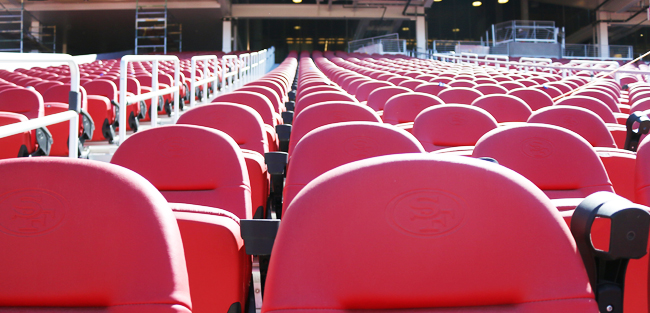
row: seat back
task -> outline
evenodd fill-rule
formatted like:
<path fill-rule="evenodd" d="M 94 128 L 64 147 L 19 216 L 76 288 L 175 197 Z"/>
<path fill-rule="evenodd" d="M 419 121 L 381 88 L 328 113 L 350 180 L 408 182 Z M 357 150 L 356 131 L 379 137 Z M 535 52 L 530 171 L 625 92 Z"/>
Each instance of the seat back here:
<path fill-rule="evenodd" d="M 202 126 L 217 129 L 227 134 L 238 144 L 241 149 L 246 149 L 258 152 L 262 155 L 270 150 L 269 148 L 261 116 L 254 110 L 248 106 L 237 104 L 222 103 L 204 105 L 194 108 L 186 112 L 178 119 L 177 124 L 185 124 Z"/>
<path fill-rule="evenodd" d="M 511 95 L 501 94 L 493 94 L 491 95 L 487 95 L 477 98 L 472 104 L 472 106 L 479 107 L 489 112 L 499 123 L 506 122 L 525 122 L 532 113 L 530 107 L 521 99 Z"/>
<path fill-rule="evenodd" d="M 276 238 L 266 283 L 266 291 L 262 312 L 326 310 L 333 313 L 390 312 L 599 312 L 585 270 L 569 230 L 548 198 L 535 186 L 519 174 L 493 163 L 467 158 L 433 156 L 429 154 L 407 154 L 376 157 L 340 166 L 314 179 L 297 195 L 288 208 Z M 372 277 L 372 279 L 354 279 L 350 277 Z M 368 256 L 378 256 L 369 263 Z M 492 260 L 477 263 L 470 260 Z"/>
<path fill-rule="evenodd" d="M 118 91 L 117 87 L 114 82 L 104 79 L 96 79 L 83 85 L 83 87 L 88 95 L 98 95 L 106 97 L 110 100 L 116 101 L 117 103 L 118 97 Z"/>
<path fill-rule="evenodd" d="M 594 147 L 604 147 L 617 148 L 614 139 L 604 122 L 600 117 L 591 111 L 580 107 L 558 105 L 540 109 L 532 114 L 528 120 L 529 123 L 538 123 L 554 125 L 573 131 L 585 139 Z"/>
<path fill-rule="evenodd" d="M 382 123 L 374 111 L 367 107 L 359 105 L 353 102 L 339 102 L 333 101 L 331 102 L 325 102 L 316 104 L 309 107 L 300 115 L 295 118 L 290 139 L 288 153 L 290 155 L 298 142 L 309 132 L 321 126 L 342 122 L 361 121 Z"/>
<path fill-rule="evenodd" d="M 602 162 L 590 144 L 584 139 L 575 133 L 557 126 L 542 124 L 529 124 L 502 128 L 493 130 L 483 136 L 477 143 L 472 155 L 474 157 L 490 157 L 495 159 L 502 165 L 514 170 L 529 179 L 552 199 L 563 198 L 583 198 L 597 191 L 605 191 L 614 192 Z"/>
<path fill-rule="evenodd" d="M 0 159 L 13 158 L 21 156 L 26 156 L 30 153 L 34 152 L 35 148 L 31 139 L 31 131 L 26 131 L 21 133 L 6 137 L 0 138 Z M 26 116 L 20 113 L 6 112 L 0 112 L 0 126 L 3 126 L 16 123 L 24 122 L 28 120 Z"/>
<path fill-rule="evenodd" d="M 64 83 L 66 84 L 54 86 L 48 89 L 43 96 L 43 102 L 57 102 L 69 104 L 69 96 L 71 88 L 70 83 Z M 86 91 L 84 87 L 80 86 L 79 89 L 81 96 L 81 109 L 87 109 L 87 99 L 86 95 L 87 95 Z"/>
<path fill-rule="evenodd" d="M 233 139 L 221 131 L 201 126 L 187 125 L 169 125 L 150 129 L 136 133 L 123 142 L 113 156 L 111 163 L 123 166 L 137 172 L 151 182 L 169 201 L 214 207 L 223 209 L 233 213 L 240 218 L 252 218 L 250 182 L 242 153 Z"/>
<path fill-rule="evenodd" d="M 259 113 L 264 123 L 268 125 L 275 126 L 277 122 L 274 115 L 274 108 L 270 101 L 263 95 L 255 92 L 245 91 L 236 91 L 218 96 L 212 100 L 212 103 L 221 102 L 229 102 L 244 105 L 250 107 Z"/>
<path fill-rule="evenodd" d="M 370 93 L 382 87 L 393 87 L 394 85 L 390 83 L 382 81 L 372 80 L 374 81 L 370 81 L 364 82 L 357 87 L 355 94 L 356 99 L 361 102 L 363 101 L 367 101 Z"/>
<path fill-rule="evenodd" d="M 443 90 L 437 95 L 444 103 L 453 104 L 464 104 L 469 105 L 476 99 L 483 95 L 480 91 L 473 89 L 465 87 L 454 87 Z"/>
<path fill-rule="evenodd" d="M 23 114 L 29 119 L 39 118 L 44 116 L 43 98 L 37 91 L 19 87 L 1 90 L 0 93 L 0 111 L 5 112 L 9 112 Z"/>
<path fill-rule="evenodd" d="M 517 89 L 509 90 L 508 94 L 519 98 L 523 100 L 530 107 L 533 112 L 541 108 L 553 105 L 553 101 L 551 97 L 546 93 L 540 90 L 533 88 L 515 88 Z"/>
<path fill-rule="evenodd" d="M 384 109 L 385 103 L 392 97 L 399 94 L 408 93 L 413 92 L 409 89 L 404 87 L 395 86 L 393 87 L 382 87 L 378 88 L 373 91 L 368 95 L 367 104 L 369 107 L 376 111 L 380 111 Z"/>
<path fill-rule="evenodd" d="M 79 159 L 42 157 L 38 158 L 19 158 L 0 162 L 0 195 L 0 249 L 6 257 L 0 259 L 3 270 L 0 274 L 0 311 L 63 312 L 73 308 L 96 312 L 191 312 L 191 303 L 185 259 L 178 225 L 164 197 L 146 179 L 127 169 L 106 163 Z"/>
<path fill-rule="evenodd" d="M 413 122 L 419 113 L 423 110 L 429 107 L 445 103 L 438 97 L 430 94 L 415 92 L 410 93 L 399 94 L 392 97 L 386 102 L 382 118 L 385 123 L 393 124 L 393 125 L 401 123 Z"/>
<path fill-rule="evenodd" d="M 460 146 L 473 146 L 483 135 L 491 130 L 497 128 L 497 121 L 486 111 L 478 107 L 454 104 L 446 104 L 435 106 L 424 110 L 416 117 L 413 128 L 413 134 L 423 146 L 427 152 L 435 151 L 444 148 Z"/>
<path fill-rule="evenodd" d="M 314 104 L 328 101 L 351 102 L 358 102 L 354 97 L 344 93 L 345 92 L 325 91 L 321 91 L 319 92 L 315 92 L 305 96 L 301 97 L 300 101 L 295 104 L 295 116 L 297 116 L 301 111 Z"/>
<path fill-rule="evenodd" d="M 649 140 L 643 140 L 637 150 L 636 157 L 635 180 L 635 202 L 644 205 L 650 205 L 650 144 L 648 144 Z"/>
<path fill-rule="evenodd" d="M 320 175 L 338 166 L 359 160 L 382 155 L 402 153 L 420 153 L 424 152 L 423 148 L 413 136 L 407 132 L 398 128 L 384 124 L 369 122 L 343 122 L 318 127 L 303 137 L 293 150 L 287 170 L 287 177 L 285 182 L 283 202 L 283 213 L 292 200 L 305 185 Z"/>
<path fill-rule="evenodd" d="M 264 95 L 271 103 L 274 109 L 274 111 L 280 113 L 285 104 L 280 101 L 280 99 L 273 89 L 263 86 L 248 85 L 237 89 L 239 91 L 246 91 L 255 92 Z"/>
<path fill-rule="evenodd" d="M 586 96 L 569 96 L 559 100 L 555 105 L 563 105 L 574 106 L 584 108 L 593 112 L 599 116 L 605 123 L 617 123 L 616 118 L 611 110 L 605 103 L 598 99 L 592 97 Z"/>

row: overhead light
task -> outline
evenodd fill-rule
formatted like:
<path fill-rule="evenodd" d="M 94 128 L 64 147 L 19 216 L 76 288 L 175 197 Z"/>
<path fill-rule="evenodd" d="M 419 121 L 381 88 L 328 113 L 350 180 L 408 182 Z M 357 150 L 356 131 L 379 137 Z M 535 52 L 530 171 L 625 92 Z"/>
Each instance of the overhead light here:
<path fill-rule="evenodd" d="M 300 3 L 303 1 L 301 0 L 291 0 L 295 3 Z"/>
<path fill-rule="evenodd" d="M 432 0 L 435 2 L 441 2 L 443 0 Z"/>
<path fill-rule="evenodd" d="M 474 1 L 472 4 L 472 6 L 477 7 L 482 5 L 482 2 L 480 1 Z"/>
<path fill-rule="evenodd" d="M 402 31 L 409 31 L 410 30 L 409 27 L 404 27 L 403 26 Z"/>
<path fill-rule="evenodd" d="M 508 3 L 509 0 L 498 0 L 499 5 L 500 4 L 503 4 Z"/>
<path fill-rule="evenodd" d="M 643 35 L 645 34 L 640 34 L 641 37 L 645 36 Z"/>
<path fill-rule="evenodd" d="M 300 30 L 301 28 L 301 26 L 297 25 L 295 26 L 294 27 L 295 30 Z"/>
<path fill-rule="evenodd" d="M 459 32 L 459 28 L 455 28 L 451 30 L 453 31 L 451 32 Z"/>

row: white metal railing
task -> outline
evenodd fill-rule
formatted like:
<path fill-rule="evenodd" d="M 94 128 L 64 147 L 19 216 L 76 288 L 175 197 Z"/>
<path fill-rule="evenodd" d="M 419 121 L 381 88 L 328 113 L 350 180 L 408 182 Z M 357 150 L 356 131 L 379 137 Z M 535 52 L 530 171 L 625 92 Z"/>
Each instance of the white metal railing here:
<path fill-rule="evenodd" d="M 573 59 L 579 58 L 584 59 L 599 59 L 622 60 L 633 60 L 633 47 L 625 45 L 609 45 L 581 44 L 564 44 L 562 48 L 562 58 Z"/>
<path fill-rule="evenodd" d="M 537 71 L 538 64 L 539 65 L 544 65 L 548 64 L 549 65 L 553 63 L 552 59 L 548 58 L 537 58 L 527 57 L 523 57 L 519 59 L 519 63 L 521 63 L 526 64 L 519 68 L 520 70 L 522 69 L 527 72 L 531 69 L 535 72 Z M 548 73 L 552 72 L 552 69 L 547 69 Z"/>
<path fill-rule="evenodd" d="M 479 57 L 478 54 L 474 53 L 464 52 L 460 54 L 460 57 L 459 62 L 462 63 L 471 63 L 478 64 Z M 464 59 L 467 62 L 463 62 Z"/>
<path fill-rule="evenodd" d="M 249 53 L 239 54 L 240 66 L 238 70 L 239 72 L 239 83 L 238 87 L 240 87 L 244 85 L 250 81 L 251 79 L 251 71 L 250 73 L 251 65 L 250 55 Z"/>
<path fill-rule="evenodd" d="M 218 69 L 218 57 L 215 55 L 204 55 L 200 56 L 193 56 L 191 59 L 191 79 L 189 89 L 190 87 L 190 107 L 194 107 L 196 104 L 196 90 L 198 86 L 202 86 L 205 97 L 200 102 L 208 102 L 211 100 L 208 92 L 208 83 L 212 83 L 214 91 L 212 95 L 212 98 L 216 96 L 218 89 L 217 85 L 219 80 Z M 197 81 L 196 72 L 196 66 L 197 61 L 203 61 L 203 78 Z M 210 59 L 214 61 L 212 76 L 209 75 L 209 63 Z"/>
<path fill-rule="evenodd" d="M 566 77 L 572 71 L 589 71 L 593 73 L 608 72 L 612 70 L 611 68 L 582 67 L 566 65 L 541 64 L 530 65 L 532 64 L 524 64 L 520 62 L 479 59 L 479 63 L 488 64 L 494 64 L 495 69 L 500 64 L 508 66 L 522 67 L 524 68 L 533 66 L 539 68 L 545 69 L 549 71 L 556 70 L 562 73 L 562 75 Z M 620 81 L 621 74 L 650 75 L 650 71 L 645 71 L 633 69 L 622 69 L 615 73 L 615 80 Z M 419 53 L 419 55 L 426 55 L 428 59 L 441 60 L 454 60 L 458 61 L 460 57 L 447 54 L 433 54 Z"/>
<path fill-rule="evenodd" d="M 251 52 L 250 55 L 250 66 L 251 76 L 251 80 L 253 80 L 257 79 L 259 71 L 259 53 L 257 52 Z"/>
<path fill-rule="evenodd" d="M 237 81 L 238 77 L 238 67 L 237 61 L 240 59 L 234 55 L 224 55 L 222 58 L 222 67 L 221 87 L 220 91 L 223 93 L 233 91 L 238 83 Z"/>
<path fill-rule="evenodd" d="M 179 116 L 179 99 L 180 81 L 179 68 L 180 62 L 177 56 L 169 55 L 127 55 L 122 57 L 120 65 L 119 108 L 119 140 L 115 141 L 118 145 L 126 139 L 126 123 L 127 103 L 137 103 L 151 98 L 151 126 L 157 127 L 157 117 L 158 97 L 167 94 L 173 93 L 174 109 L 172 120 L 174 124 Z M 149 61 L 153 62 L 152 69 L 152 91 L 147 93 L 127 97 L 127 80 L 128 62 Z M 158 90 L 158 73 L 159 61 L 174 61 L 174 85 L 164 89 Z"/>
<path fill-rule="evenodd" d="M 68 146 L 69 148 L 69 157 L 74 158 L 78 158 L 78 152 L 76 148 L 79 143 L 78 139 L 79 121 L 78 112 L 81 108 L 81 99 L 79 91 L 80 83 L 80 77 L 78 65 L 75 61 L 73 57 L 67 54 L 36 54 L 6 53 L 0 53 L 0 63 L 19 62 L 65 62 L 69 66 L 71 81 L 71 96 L 76 96 L 76 104 L 72 104 L 76 110 L 71 110 L 23 122 L 0 126 L 0 138 L 6 137 L 27 131 L 67 121 L 70 121 Z"/>
<path fill-rule="evenodd" d="M 518 20 L 513 20 L 492 25 L 493 45 L 505 42 L 515 41 L 516 42 L 536 42 L 557 43 L 557 36 L 559 32 L 558 28 L 555 27 L 555 22 L 551 21 L 540 21 Z"/>
<path fill-rule="evenodd" d="M 486 61 L 493 60 L 500 60 L 508 62 L 509 60 L 509 56 L 505 55 L 486 55 L 485 58 Z M 495 63 L 495 68 L 497 68 L 497 69 L 501 67 L 501 64 L 499 63 Z M 485 62 L 486 65 L 488 65 L 491 63 L 489 62 Z M 507 69 L 509 67 L 506 65 L 503 67 Z"/>

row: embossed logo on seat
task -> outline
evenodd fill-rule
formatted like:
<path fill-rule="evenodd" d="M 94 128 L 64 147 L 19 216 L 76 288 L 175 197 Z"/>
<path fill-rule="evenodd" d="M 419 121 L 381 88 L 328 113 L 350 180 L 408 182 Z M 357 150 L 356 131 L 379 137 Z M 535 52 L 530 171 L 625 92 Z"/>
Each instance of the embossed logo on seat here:
<path fill-rule="evenodd" d="M 566 116 L 562 116 L 561 121 L 563 122 L 561 122 L 563 126 L 567 126 L 570 127 L 575 126 L 578 124 L 578 120 L 573 116 L 569 115 L 564 115 Z"/>
<path fill-rule="evenodd" d="M 530 138 L 525 140 L 521 145 L 522 152 L 528 156 L 534 158 L 546 158 L 550 156 L 553 152 L 553 144 L 549 140 L 542 138 Z"/>
<path fill-rule="evenodd" d="M 181 157 L 185 156 L 190 155 L 193 146 L 191 142 L 188 142 L 188 138 L 178 137 L 170 137 L 161 141 L 158 145 L 161 152 L 165 156 L 170 158 Z"/>
<path fill-rule="evenodd" d="M 347 139 L 344 143 L 345 151 L 350 155 L 354 157 L 361 158 L 365 158 L 373 156 L 376 154 L 377 146 L 375 140 L 369 137 L 359 136 Z"/>
<path fill-rule="evenodd" d="M 463 221 L 465 209 L 463 200 L 453 195 L 443 191 L 433 190 L 415 190 L 398 196 L 390 202 L 387 209 L 388 219 L 392 226 L 399 230 L 408 234 L 420 236 L 434 236 L 447 233 L 458 227 Z"/>
<path fill-rule="evenodd" d="M 50 191 L 38 189 L 25 189 L 11 192 L 5 194 L 0 197 L 0 231 L 11 235 L 28 236 L 40 235 L 52 230 L 62 223 L 67 210 L 67 203 L 63 197 Z"/>

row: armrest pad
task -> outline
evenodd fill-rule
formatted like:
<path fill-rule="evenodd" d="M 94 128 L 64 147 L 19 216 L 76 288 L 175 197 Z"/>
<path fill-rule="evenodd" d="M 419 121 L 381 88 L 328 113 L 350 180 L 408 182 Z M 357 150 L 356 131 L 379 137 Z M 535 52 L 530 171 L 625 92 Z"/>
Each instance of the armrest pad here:
<path fill-rule="evenodd" d="M 240 220 L 241 237 L 243 238 L 247 255 L 270 255 L 275 241 L 280 224 L 280 220 L 248 219 Z"/>
<path fill-rule="evenodd" d="M 294 112 L 292 111 L 284 111 L 286 112 L 282 112 L 282 117 L 284 125 L 285 124 L 289 124 L 290 126 L 293 122 L 293 120 Z"/>
<path fill-rule="evenodd" d="M 289 102 L 285 102 L 285 108 L 289 111 L 295 111 L 295 102 L 293 101 L 287 101 Z"/>
<path fill-rule="evenodd" d="M 268 173 L 272 175 L 284 175 L 285 170 L 288 159 L 288 154 L 285 152 L 279 152 L 269 152 L 265 153 L 265 162 L 267 165 Z"/>

